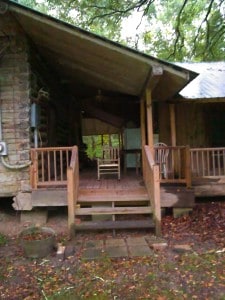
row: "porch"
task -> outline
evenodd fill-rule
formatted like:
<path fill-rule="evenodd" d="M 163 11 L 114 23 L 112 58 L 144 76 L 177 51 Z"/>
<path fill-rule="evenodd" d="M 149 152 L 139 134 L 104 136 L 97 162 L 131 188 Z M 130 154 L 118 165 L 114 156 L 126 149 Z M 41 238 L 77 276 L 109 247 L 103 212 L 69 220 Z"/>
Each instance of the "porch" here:
<path fill-rule="evenodd" d="M 169 152 L 167 164 L 168 177 L 164 178 L 161 172 L 161 166 L 156 164 L 154 160 L 154 150 L 147 146 L 142 149 L 142 172 L 137 174 L 135 169 L 131 169 L 121 176 L 121 180 L 117 180 L 114 176 L 107 176 L 98 181 L 96 168 L 79 171 L 78 148 L 74 147 L 40 148 L 31 150 L 32 164 L 31 169 L 32 203 L 33 207 L 68 206 L 68 227 L 75 226 L 76 230 L 83 230 L 107 228 L 111 229 L 126 228 L 156 228 L 156 234 L 160 234 L 161 209 L 169 207 L 173 208 L 178 207 L 182 208 L 193 207 L 195 197 L 208 196 L 218 196 L 225 195 L 225 183 L 223 179 L 225 174 L 225 148 L 205 148 L 191 149 L 187 147 L 167 147 Z"/>

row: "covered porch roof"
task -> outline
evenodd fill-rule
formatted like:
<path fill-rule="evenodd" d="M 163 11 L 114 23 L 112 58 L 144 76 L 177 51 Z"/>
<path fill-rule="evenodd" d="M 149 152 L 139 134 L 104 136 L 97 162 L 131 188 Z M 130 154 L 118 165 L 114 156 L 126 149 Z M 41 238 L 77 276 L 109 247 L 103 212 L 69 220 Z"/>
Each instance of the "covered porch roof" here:
<path fill-rule="evenodd" d="M 174 97 L 191 79 L 195 77 L 195 73 L 182 67 L 155 58 L 119 44 L 102 37 L 86 31 L 74 26 L 11 1 L 4 1 L 7 5 L 7 9 L 16 19 L 36 48 L 43 59 L 55 74 L 60 78 L 61 82 L 65 83 L 74 97 L 89 97 L 96 93 L 99 89 L 110 94 L 142 97 L 143 93 L 148 85 L 153 86 L 152 91 L 153 99 L 159 101 L 165 101 Z"/>

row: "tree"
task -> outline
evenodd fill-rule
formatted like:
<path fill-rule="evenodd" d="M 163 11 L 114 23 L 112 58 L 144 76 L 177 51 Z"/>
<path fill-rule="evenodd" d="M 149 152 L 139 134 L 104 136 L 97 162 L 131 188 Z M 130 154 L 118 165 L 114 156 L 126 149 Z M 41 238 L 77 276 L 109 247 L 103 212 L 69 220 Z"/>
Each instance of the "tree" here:
<path fill-rule="evenodd" d="M 57 17 L 61 19 L 106 37 L 129 45 L 147 52 L 160 58 L 174 61 L 191 60 L 202 61 L 223 60 L 225 52 L 225 0 L 123 0 L 45 0 L 46 5 L 38 1 L 20 0 L 21 4 L 31 2 L 33 7 L 39 9 L 47 11 Z M 121 29 L 127 19 L 133 15 L 139 15 L 139 24 L 145 24 L 144 32 L 137 32 L 133 37 L 122 38 L 121 33 Z"/>

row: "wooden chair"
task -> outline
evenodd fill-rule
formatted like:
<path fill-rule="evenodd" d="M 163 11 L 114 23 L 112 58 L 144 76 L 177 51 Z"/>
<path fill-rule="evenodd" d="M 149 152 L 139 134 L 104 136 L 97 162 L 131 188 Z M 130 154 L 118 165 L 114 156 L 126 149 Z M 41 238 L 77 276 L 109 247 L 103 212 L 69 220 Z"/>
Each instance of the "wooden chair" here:
<path fill-rule="evenodd" d="M 114 147 L 104 146 L 102 150 L 102 158 L 98 158 L 97 161 L 97 176 L 99 181 L 101 176 L 101 175 L 108 174 L 117 174 L 118 178 L 119 181 L 120 179 L 120 151 L 119 147 Z"/>
<path fill-rule="evenodd" d="M 168 178 L 168 161 L 169 149 L 168 149 L 166 144 L 161 142 L 154 144 L 155 152 L 155 161 L 158 165 L 159 164 L 160 173 L 164 176 L 162 177 L 166 179 Z"/>

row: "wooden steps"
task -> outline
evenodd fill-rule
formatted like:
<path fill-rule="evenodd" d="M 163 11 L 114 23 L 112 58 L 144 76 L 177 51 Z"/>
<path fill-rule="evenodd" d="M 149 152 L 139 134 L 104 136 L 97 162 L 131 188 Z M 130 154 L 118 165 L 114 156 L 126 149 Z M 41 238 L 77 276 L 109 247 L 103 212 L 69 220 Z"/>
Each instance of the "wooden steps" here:
<path fill-rule="evenodd" d="M 80 189 L 79 192 L 77 207 L 75 211 L 76 218 L 80 220 L 80 222 L 74 224 L 75 231 L 84 230 L 128 229 L 141 228 L 154 228 L 154 223 L 151 218 L 152 211 L 145 186 L 126 190 L 122 189 Z M 149 216 L 146 221 L 146 215 L 150 215 Z M 90 219 L 87 222 L 86 218 Z"/>
<path fill-rule="evenodd" d="M 105 206 L 99 207 L 94 207 L 94 204 L 92 207 L 88 208 L 77 208 L 76 211 L 76 215 L 118 215 L 125 214 L 123 215 L 132 214 L 148 214 L 152 213 L 152 210 L 150 206 L 136 207 L 103 207 Z"/>
<path fill-rule="evenodd" d="M 148 201 L 148 197 L 146 189 L 143 186 L 143 188 L 124 190 L 116 190 L 108 189 L 110 190 L 102 189 L 81 189 L 79 190 L 78 201 L 80 203 L 85 203 L 90 202 L 88 203 L 99 202 L 128 202 L 137 201 L 135 202 Z"/>
<path fill-rule="evenodd" d="M 75 224 L 75 230 L 83 231 L 88 230 L 100 230 L 104 228 L 105 230 L 122 229 L 136 229 L 153 228 L 155 227 L 154 223 L 150 218 L 147 220 L 135 220 L 129 221 L 131 220 L 104 221 L 85 221 L 79 224 Z"/>

